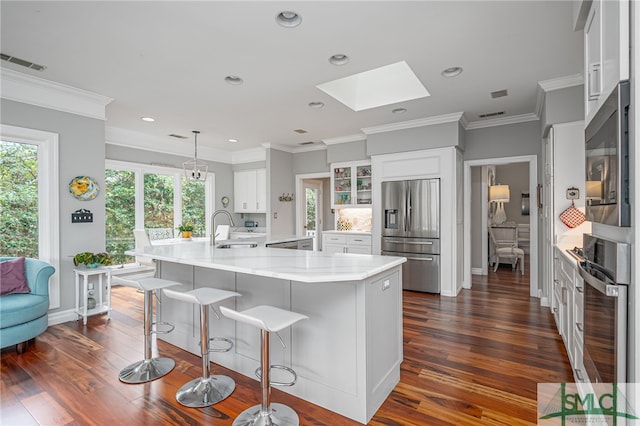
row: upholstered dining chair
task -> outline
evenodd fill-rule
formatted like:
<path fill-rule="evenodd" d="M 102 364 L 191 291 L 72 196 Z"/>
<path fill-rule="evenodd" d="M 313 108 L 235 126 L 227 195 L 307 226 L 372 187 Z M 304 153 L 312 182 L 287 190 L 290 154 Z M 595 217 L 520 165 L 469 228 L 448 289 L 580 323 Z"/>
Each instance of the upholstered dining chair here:
<path fill-rule="evenodd" d="M 508 238 L 502 237 L 501 239 L 497 239 L 493 229 L 489 226 L 489 232 L 492 243 L 494 247 L 494 254 L 491 260 L 494 267 L 494 272 L 497 270 L 500 263 L 509 263 L 512 265 L 512 269 L 516 269 L 518 262 L 520 263 L 521 274 L 524 274 L 524 250 L 518 247 L 517 235 L 516 228 L 513 228 L 513 238 Z"/>

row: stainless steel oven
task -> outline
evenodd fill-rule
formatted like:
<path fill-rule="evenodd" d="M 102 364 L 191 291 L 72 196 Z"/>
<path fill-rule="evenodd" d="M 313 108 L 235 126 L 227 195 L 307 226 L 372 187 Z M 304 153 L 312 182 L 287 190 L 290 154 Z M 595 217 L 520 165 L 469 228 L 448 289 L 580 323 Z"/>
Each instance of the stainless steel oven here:
<path fill-rule="evenodd" d="M 630 249 L 628 244 L 616 242 L 585 234 L 583 244 L 583 258 L 579 263 L 579 272 L 585 281 L 584 292 L 584 366 L 591 383 L 625 383 L 627 378 L 627 296 L 630 279 Z"/>
<path fill-rule="evenodd" d="M 585 130 L 586 180 L 586 217 L 588 221 L 623 227 L 630 226 L 629 152 L 629 124 L 630 86 L 629 81 L 622 81 L 616 88 L 598 111 Z"/>

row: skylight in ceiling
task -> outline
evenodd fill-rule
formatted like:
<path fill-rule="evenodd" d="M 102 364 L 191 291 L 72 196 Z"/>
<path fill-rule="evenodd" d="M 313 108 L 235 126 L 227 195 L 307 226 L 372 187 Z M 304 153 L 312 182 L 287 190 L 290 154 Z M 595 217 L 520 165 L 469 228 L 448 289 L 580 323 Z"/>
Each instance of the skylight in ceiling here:
<path fill-rule="evenodd" d="M 355 111 L 360 111 L 401 102 L 431 96 L 405 61 L 396 63 L 336 80 L 320 84 L 315 86 Z"/>

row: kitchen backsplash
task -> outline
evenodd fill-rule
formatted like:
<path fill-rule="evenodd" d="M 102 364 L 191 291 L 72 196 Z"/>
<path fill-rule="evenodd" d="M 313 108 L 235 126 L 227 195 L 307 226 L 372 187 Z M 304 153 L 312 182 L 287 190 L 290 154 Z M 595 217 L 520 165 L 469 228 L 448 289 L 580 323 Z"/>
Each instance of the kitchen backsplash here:
<path fill-rule="evenodd" d="M 372 224 L 372 209 L 368 208 L 352 208 L 350 209 L 336 209 L 335 213 L 336 221 L 336 230 L 348 230 L 346 229 L 339 229 L 342 228 L 348 228 L 348 224 L 350 224 L 350 231 L 371 232 Z M 339 228 L 338 224 L 343 224 Z"/>

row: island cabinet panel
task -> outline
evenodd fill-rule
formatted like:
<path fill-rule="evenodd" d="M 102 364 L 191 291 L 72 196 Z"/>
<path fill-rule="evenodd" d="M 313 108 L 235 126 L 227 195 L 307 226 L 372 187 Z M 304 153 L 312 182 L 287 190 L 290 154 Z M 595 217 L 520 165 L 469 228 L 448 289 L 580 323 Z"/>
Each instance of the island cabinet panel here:
<path fill-rule="evenodd" d="M 174 345 L 185 348 L 191 352 L 196 353 L 197 345 L 194 349 L 194 342 L 199 332 L 194 326 L 200 323 L 195 315 L 195 311 L 192 305 L 173 299 L 166 297 L 161 290 L 157 292 L 159 300 L 157 316 L 160 321 L 167 322 L 174 325 L 175 329 L 171 333 L 159 335 L 165 340 Z M 189 265 L 175 264 L 168 264 L 164 262 L 158 262 L 157 268 L 161 278 L 182 283 L 181 286 L 170 287 L 174 290 L 186 292 L 194 289 L 193 278 L 193 267 Z"/>
<path fill-rule="evenodd" d="M 402 341 L 398 342 L 398 336 L 402 336 L 402 294 L 400 273 L 397 271 L 367 283 L 367 352 L 368 356 L 367 369 L 367 386 L 370 394 L 375 396 L 368 401 L 368 411 L 376 410 L 384 400 L 395 380 L 389 380 L 397 375 L 397 368 L 403 359 Z M 385 315 L 380 315 L 379 312 L 385 312 Z"/>
<path fill-rule="evenodd" d="M 350 283 L 318 283 L 314 284 L 293 282 L 291 290 L 291 301 L 297 312 L 307 315 L 311 319 L 298 323 L 294 329 L 296 343 L 293 354 L 297 364 L 293 367 L 303 379 L 322 384 L 327 396 L 342 394 L 353 396 L 357 394 L 358 361 L 357 342 L 358 314 L 357 287 Z"/>
<path fill-rule="evenodd" d="M 216 252 L 208 268 L 201 259 L 209 246 L 194 247 L 191 258 L 185 257 L 184 248 L 178 246 L 157 248 L 158 271 L 161 278 L 176 280 L 184 283 L 176 290 L 187 291 L 194 288 L 209 287 L 236 291 L 242 295 L 222 302 L 226 306 L 240 311 L 259 305 L 271 305 L 303 314 L 310 317 L 278 332 L 285 344 L 273 333 L 270 340 L 271 363 L 292 367 L 298 374 L 297 384 L 281 390 L 362 423 L 366 425 L 399 381 L 402 358 L 402 259 L 385 256 L 357 256 L 342 264 L 340 274 L 331 271 L 332 265 L 341 264 L 342 258 L 332 259 L 327 267 L 326 256 L 314 252 L 282 251 L 274 255 L 271 249 L 239 249 L 227 252 Z M 235 345 L 229 352 L 211 354 L 211 361 L 252 378 L 260 362 L 260 333 L 258 329 L 210 314 L 210 336 L 228 337 Z M 169 321 L 177 326 L 173 332 L 158 337 L 199 356 L 199 307 L 162 297 L 159 321 Z M 250 270 L 236 266 L 237 256 L 250 256 L 271 267 L 255 266 Z M 349 280 L 342 279 L 355 264 L 366 272 Z M 288 381 L 289 375 L 273 369 L 274 380 Z M 231 256 L 236 261 L 225 264 L 226 256 Z M 323 281 L 303 280 L 320 276 Z M 267 274 L 281 275 L 277 279 Z M 282 264 L 281 256 L 288 260 Z"/>
<path fill-rule="evenodd" d="M 237 310 L 242 311 L 260 305 L 269 305 L 291 311 L 290 300 L 290 282 L 286 280 L 236 273 L 236 291 L 243 295 L 236 298 Z M 247 365 L 252 365 L 254 370 L 260 361 L 260 351 L 261 345 L 260 332 L 258 328 L 242 323 L 236 323 L 236 340 L 234 350 L 236 354 L 243 358 Z M 271 333 L 270 344 L 270 354 L 271 364 L 279 364 L 291 367 L 291 328 L 286 328 L 278 333 L 286 345 L 285 349 L 275 333 Z"/>

